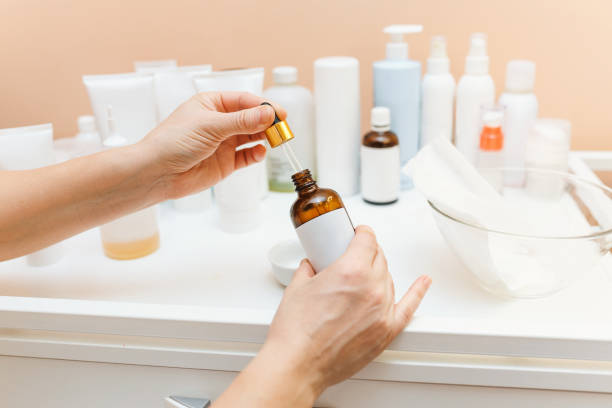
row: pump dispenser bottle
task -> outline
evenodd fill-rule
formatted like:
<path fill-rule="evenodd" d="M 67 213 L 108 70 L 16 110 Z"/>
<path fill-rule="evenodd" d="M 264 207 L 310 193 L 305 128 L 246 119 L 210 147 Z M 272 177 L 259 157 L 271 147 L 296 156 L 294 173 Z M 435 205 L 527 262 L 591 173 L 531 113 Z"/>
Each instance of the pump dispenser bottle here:
<path fill-rule="evenodd" d="M 303 248 L 315 271 L 320 272 L 341 256 L 347 249 L 354 235 L 354 228 L 350 218 L 339 195 L 334 190 L 319 188 L 311 175 L 309 170 L 305 169 L 293 175 L 292 178 L 298 197 L 291 207 L 290 214 L 299 239 Z"/>
<path fill-rule="evenodd" d="M 423 78 L 422 93 L 421 145 L 422 147 L 440 136 L 452 142 L 453 120 L 453 106 L 455 91 L 455 81 L 452 75 L 449 71 L 450 67 L 449 57 L 447 57 L 445 36 L 434 36 L 431 41 L 431 47 L 430 56 L 427 61 L 427 72 Z"/>
<path fill-rule="evenodd" d="M 470 51 L 466 58 L 465 73 L 460 80 L 457 89 L 456 114 L 456 134 L 455 143 L 458 150 L 464 154 L 471 163 L 475 163 L 479 145 L 480 115 L 480 110 L 483 105 L 494 103 L 495 93 L 494 83 L 489 73 L 489 58 L 487 54 L 487 40 L 485 35 L 481 33 L 473 33 L 470 38 Z"/>
<path fill-rule="evenodd" d="M 535 63 L 527 60 L 513 60 L 507 64 L 505 89 L 498 102 L 506 107 L 504 125 L 504 133 L 506 137 L 505 154 L 505 167 L 521 168 L 525 166 L 525 155 L 528 136 L 537 118 L 538 112 L 538 101 L 533 91 L 535 79 Z M 518 171 L 506 175 L 508 183 L 512 185 L 520 185 L 524 179 Z"/>
<path fill-rule="evenodd" d="M 364 201 L 373 204 L 390 204 L 398 200 L 400 185 L 400 149 L 397 136 L 391 130 L 389 109 L 385 107 L 374 107 L 371 112 L 371 131 L 364 135 L 361 148 L 361 190 Z"/>
<path fill-rule="evenodd" d="M 391 125 L 399 139 L 401 162 L 403 167 L 418 151 L 419 145 L 421 90 L 421 66 L 420 62 L 408 59 L 408 44 L 402 40 L 405 34 L 418 33 L 424 28 L 420 25 L 392 25 L 385 27 L 384 32 L 392 37 L 386 48 L 387 59 L 373 63 L 374 101 L 374 106 L 383 106 L 389 108 L 391 117 Z M 407 176 L 401 175 L 402 190 L 412 188 L 412 183 Z"/>
<path fill-rule="evenodd" d="M 503 174 L 501 168 L 504 168 L 504 158 L 503 154 L 504 144 L 504 134 L 502 130 L 502 126 L 504 119 L 504 115 L 505 107 L 501 105 L 486 105 L 481 108 L 482 122 L 482 130 L 480 134 L 479 150 L 477 161 L 477 166 L 481 171 L 482 175 L 497 191 L 501 191 L 503 187 Z"/>
<path fill-rule="evenodd" d="M 122 260 L 133 259 L 148 255 L 156 251 L 159 246 L 159 236 L 156 206 L 152 206 L 117 219 L 100 227 L 102 242 L 105 254 L 110 258 Z M 112 148 L 124 146 L 128 144 L 128 140 L 117 132 L 112 112 L 112 108 L 109 104 L 107 107 L 107 114 L 108 136 L 104 139 L 103 144 L 105 148 Z"/>

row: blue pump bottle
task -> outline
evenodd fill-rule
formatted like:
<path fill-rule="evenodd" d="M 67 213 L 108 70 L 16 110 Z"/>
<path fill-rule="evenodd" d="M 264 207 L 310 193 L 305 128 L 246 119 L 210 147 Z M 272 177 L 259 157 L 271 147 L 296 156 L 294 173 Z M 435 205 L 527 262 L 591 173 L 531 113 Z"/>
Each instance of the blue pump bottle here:
<path fill-rule="evenodd" d="M 383 106 L 389 108 L 391 119 L 391 128 L 397 135 L 399 139 L 401 166 L 405 165 L 418 152 L 419 146 L 421 94 L 421 62 L 408 59 L 408 44 L 402 40 L 405 34 L 418 33 L 423 29 L 422 25 L 391 25 L 384 28 L 384 33 L 390 34 L 391 38 L 386 47 L 386 59 L 373 63 L 374 101 L 374 106 Z M 411 189 L 413 185 L 409 177 L 402 174 L 401 185 L 403 190 Z"/>

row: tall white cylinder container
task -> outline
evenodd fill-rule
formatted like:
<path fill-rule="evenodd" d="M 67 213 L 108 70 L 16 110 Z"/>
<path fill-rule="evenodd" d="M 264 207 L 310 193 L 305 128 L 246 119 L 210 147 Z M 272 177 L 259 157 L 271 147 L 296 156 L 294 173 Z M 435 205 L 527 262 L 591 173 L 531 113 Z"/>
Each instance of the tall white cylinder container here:
<path fill-rule="evenodd" d="M 334 189 L 342 196 L 355 195 L 359 190 L 360 115 L 359 61 L 352 57 L 324 57 L 316 60 L 314 64 L 314 87 L 318 183 L 322 186 Z"/>

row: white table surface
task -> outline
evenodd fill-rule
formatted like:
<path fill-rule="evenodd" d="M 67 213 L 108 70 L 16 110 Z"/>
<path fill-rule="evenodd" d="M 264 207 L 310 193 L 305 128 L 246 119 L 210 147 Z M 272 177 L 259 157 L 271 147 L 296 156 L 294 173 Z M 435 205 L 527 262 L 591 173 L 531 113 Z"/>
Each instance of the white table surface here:
<path fill-rule="evenodd" d="M 295 236 L 288 211 L 295 194 L 270 193 L 262 203 L 264 217 L 259 229 L 243 234 L 227 234 L 218 229 L 215 208 L 196 215 L 177 213 L 166 204 L 162 205 L 160 221 L 162 242 L 160 250 L 145 258 L 128 261 L 114 261 L 103 256 L 98 229 L 91 230 L 65 241 L 68 255 L 54 266 L 31 268 L 21 259 L 0 263 L 0 327 L 17 327 L 24 314 L 12 314 L 21 311 L 40 312 L 70 309 L 76 314 L 112 316 L 122 314 L 148 318 L 189 319 L 198 314 L 209 320 L 268 324 L 283 293 L 283 287 L 274 280 L 267 258 L 267 250 L 277 242 Z M 412 350 L 512 354 L 552 357 L 560 353 L 562 358 L 612 359 L 612 274 L 605 262 L 593 271 L 584 271 L 584 277 L 571 287 L 544 299 L 530 300 L 501 299 L 479 288 L 439 234 L 425 200 L 415 191 L 403 193 L 398 203 L 388 206 L 366 205 L 358 195 L 344 200 L 355 225 L 367 224 L 373 227 L 386 254 L 399 298 L 419 274 L 428 273 L 434 282 L 407 333 L 441 335 L 434 337 L 400 337 L 396 343 L 399 350 Z M 532 344 L 526 344 L 522 351 L 511 351 L 514 339 L 531 341 L 546 338 L 534 349 Z M 23 325 L 32 329 L 44 319 L 39 319 Z M 462 336 L 465 344 L 457 346 L 457 336 Z M 45 319 L 44 329 L 54 329 Z M 72 302 L 78 299 L 97 302 Z M 570 350 L 576 339 L 575 350 Z M 505 337 L 497 343 L 491 341 Z"/>

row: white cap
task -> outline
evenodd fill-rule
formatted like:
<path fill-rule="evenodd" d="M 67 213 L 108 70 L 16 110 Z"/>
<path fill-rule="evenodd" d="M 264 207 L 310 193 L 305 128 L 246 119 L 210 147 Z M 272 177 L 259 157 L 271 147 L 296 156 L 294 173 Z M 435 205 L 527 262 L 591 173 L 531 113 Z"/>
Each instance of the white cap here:
<path fill-rule="evenodd" d="M 372 130 L 385 131 L 390 130 L 390 110 L 386 107 L 374 107 L 371 111 L 371 124 Z"/>
<path fill-rule="evenodd" d="M 485 34 L 481 33 L 473 33 L 470 37 L 470 48 L 468 56 L 466 58 L 465 73 L 473 75 L 484 75 L 488 74 L 489 68 L 489 58 L 487 54 L 487 38 Z"/>
<path fill-rule="evenodd" d="M 506 90 L 513 92 L 528 92 L 533 91 L 535 79 L 535 63 L 527 60 L 513 60 L 508 62 L 506 72 Z"/>
<path fill-rule="evenodd" d="M 503 111 L 495 110 L 488 110 L 483 113 L 482 120 L 484 125 L 491 128 L 501 127 L 504 115 Z"/>
<path fill-rule="evenodd" d="M 449 73 L 449 58 L 447 57 L 446 44 L 446 40 L 444 36 L 439 35 L 432 37 L 431 43 L 430 56 L 427 61 L 428 73 L 433 74 Z"/>
<path fill-rule="evenodd" d="M 384 28 L 383 33 L 391 35 L 391 41 L 387 43 L 386 50 L 386 57 L 390 60 L 404 60 L 408 58 L 408 44 L 404 41 L 403 36 L 405 34 L 418 33 L 423 31 L 423 25 L 391 25 Z"/>
<path fill-rule="evenodd" d="M 530 166 L 538 167 L 554 165 L 557 169 L 564 169 L 567 165 L 568 157 L 570 149 L 570 129 L 571 125 L 569 121 L 560 119 L 537 119 L 531 129 L 526 147 L 526 160 Z"/>
<path fill-rule="evenodd" d="M 273 80 L 275 84 L 287 85 L 291 84 L 295 84 L 297 81 L 297 68 L 293 66 L 278 66 L 273 69 Z"/>
<path fill-rule="evenodd" d="M 94 116 L 90 115 L 82 115 L 78 117 L 77 121 L 79 133 L 95 133 L 96 131 L 96 127 L 95 120 Z"/>

